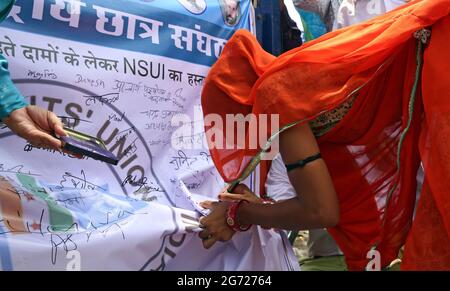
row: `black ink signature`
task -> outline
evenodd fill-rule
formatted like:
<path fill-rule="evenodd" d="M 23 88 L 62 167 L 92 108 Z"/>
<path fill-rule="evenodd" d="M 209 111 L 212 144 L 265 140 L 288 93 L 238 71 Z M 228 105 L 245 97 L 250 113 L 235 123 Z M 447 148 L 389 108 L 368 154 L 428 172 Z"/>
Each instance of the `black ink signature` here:
<path fill-rule="evenodd" d="M 76 77 L 75 83 L 77 84 L 81 83 L 85 84 L 89 84 L 92 87 L 96 88 L 100 87 L 105 88 L 105 83 L 103 80 L 99 79 L 92 79 L 85 77 L 80 74 L 77 74 Z"/>
<path fill-rule="evenodd" d="M 197 158 L 193 157 L 193 158 L 187 156 L 185 152 L 181 150 L 179 150 L 177 154 L 178 154 L 178 156 L 172 157 L 172 161 L 169 163 L 175 165 L 175 170 L 178 170 L 185 164 L 189 167 L 195 162 L 197 161 Z"/>
<path fill-rule="evenodd" d="M 84 170 L 81 170 L 81 173 L 82 177 L 78 177 L 68 172 L 67 172 L 62 176 L 62 180 L 60 182 L 61 189 L 64 189 L 65 186 L 64 183 L 69 182 L 68 180 L 69 178 L 71 183 L 73 187 L 77 189 L 83 189 L 94 190 L 99 189 L 105 191 L 107 190 L 87 180 Z"/>
<path fill-rule="evenodd" d="M 138 180 L 136 176 L 128 175 L 122 183 L 121 186 L 123 187 L 127 184 L 129 184 L 136 187 L 139 186 L 138 191 L 142 189 L 142 187 L 147 186 L 147 177 L 143 177 Z"/>
<path fill-rule="evenodd" d="M 45 79 L 49 79 L 54 80 L 58 78 L 56 74 L 53 71 L 46 69 L 42 72 L 30 70 L 28 70 L 27 76 L 38 80 Z"/>
<path fill-rule="evenodd" d="M 124 112 L 119 116 L 115 113 L 109 115 L 108 119 L 110 120 L 108 121 L 114 121 L 119 122 L 123 121 L 123 120 L 125 116 L 125 112 Z"/>
<path fill-rule="evenodd" d="M 62 245 L 63 250 L 67 253 L 66 254 L 70 251 L 76 250 L 78 248 L 77 245 L 72 239 L 73 234 L 51 234 L 50 236 L 51 246 L 52 244 L 51 256 L 52 264 L 55 265 L 56 263 L 57 258 L 58 254 L 58 248 Z"/>
<path fill-rule="evenodd" d="M 0 172 L 4 173 L 17 174 L 23 174 L 31 176 L 41 176 L 38 174 L 32 173 L 30 170 L 23 172 L 23 170 L 25 166 L 23 165 L 19 165 L 12 167 L 5 167 L 5 165 L 4 164 L 0 164 Z"/>
<path fill-rule="evenodd" d="M 65 208 L 67 208 L 67 205 L 79 204 L 80 206 L 81 204 L 85 205 L 84 199 L 87 198 L 80 195 L 80 196 L 73 197 L 65 199 L 56 199 L 55 201 L 59 203 L 63 203 Z"/>
<path fill-rule="evenodd" d="M 28 143 L 24 146 L 24 151 L 26 152 L 30 152 L 34 149 L 37 149 L 42 150 L 48 152 L 52 154 L 56 154 L 54 153 L 61 155 L 65 157 L 68 157 L 72 159 L 79 159 L 79 158 L 68 153 L 62 152 L 52 149 L 43 148 L 34 146 L 32 144 Z M 90 159 L 89 157 L 85 156 L 83 156 L 82 159 L 85 160 Z"/>
<path fill-rule="evenodd" d="M 121 98 L 120 97 L 119 93 L 107 93 L 109 94 L 99 95 L 94 95 L 90 96 L 88 95 L 82 96 L 87 99 L 86 100 L 85 102 L 86 106 L 91 106 L 92 104 L 96 104 L 97 101 L 101 103 L 101 105 L 107 104 L 111 104 L 119 100 Z"/>

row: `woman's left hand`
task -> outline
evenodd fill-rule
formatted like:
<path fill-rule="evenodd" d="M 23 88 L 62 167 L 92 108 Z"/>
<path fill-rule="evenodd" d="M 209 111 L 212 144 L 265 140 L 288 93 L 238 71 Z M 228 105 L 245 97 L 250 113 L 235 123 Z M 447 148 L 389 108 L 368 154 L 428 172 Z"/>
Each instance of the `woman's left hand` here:
<path fill-rule="evenodd" d="M 210 215 L 200 218 L 200 224 L 204 230 L 199 233 L 199 236 L 202 240 L 204 248 L 208 249 L 212 247 L 217 241 L 225 242 L 230 240 L 234 235 L 235 231 L 230 228 L 226 222 L 227 211 L 229 203 L 225 202 L 219 202 L 205 201 L 200 204 L 203 208 L 211 210 Z"/>

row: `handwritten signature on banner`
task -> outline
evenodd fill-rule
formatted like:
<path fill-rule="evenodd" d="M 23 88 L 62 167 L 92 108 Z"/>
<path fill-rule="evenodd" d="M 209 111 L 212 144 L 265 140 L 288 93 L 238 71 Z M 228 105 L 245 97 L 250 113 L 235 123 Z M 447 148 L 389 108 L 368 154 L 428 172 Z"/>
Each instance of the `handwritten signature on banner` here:
<path fill-rule="evenodd" d="M 79 177 L 69 172 L 65 172 L 62 176 L 62 178 L 59 185 L 61 186 L 60 190 L 65 188 L 66 187 L 85 190 L 99 190 L 106 191 L 106 189 L 89 181 L 86 177 L 85 171 L 81 169 L 81 176 Z M 69 186 L 67 184 L 68 182 Z"/>
<path fill-rule="evenodd" d="M 29 170 L 23 170 L 27 168 L 23 165 L 22 164 L 13 166 L 11 167 L 1 163 L 0 166 L 0 173 L 11 174 L 24 174 L 32 176 L 40 176 L 39 174 L 35 173 L 33 173 Z"/>
<path fill-rule="evenodd" d="M 186 165 L 188 169 L 193 164 L 197 162 L 202 160 L 206 162 L 208 162 L 210 158 L 210 154 L 209 154 L 205 152 L 201 152 L 199 157 L 189 157 L 184 151 L 180 150 L 177 153 L 177 155 L 172 157 L 172 160 L 168 163 L 173 165 L 174 166 L 176 171 L 180 169 L 185 165 Z"/>
<path fill-rule="evenodd" d="M 58 78 L 57 74 L 52 71 L 53 70 L 45 69 L 41 71 L 35 70 L 30 70 L 29 68 L 27 75 L 27 76 L 38 80 L 45 79 L 54 80 L 58 79 Z"/>
<path fill-rule="evenodd" d="M 97 103 L 98 102 L 102 105 L 107 104 L 111 104 L 117 102 L 120 98 L 120 97 L 119 93 L 106 93 L 108 94 L 98 95 L 88 96 L 86 95 L 82 97 L 86 98 L 85 104 L 86 106 L 90 106 Z"/>
<path fill-rule="evenodd" d="M 2 214 L 0 221 L 0 235 L 11 234 L 26 234 L 36 236 L 48 242 L 49 246 L 49 260 L 52 265 L 56 264 L 60 255 L 65 256 L 70 250 L 77 250 L 80 244 L 87 244 L 99 237 L 103 239 L 109 235 L 117 236 L 123 240 L 127 240 L 125 227 L 128 223 L 128 219 L 138 215 L 148 215 L 149 213 L 134 208 L 128 203 L 124 204 L 122 200 L 117 204 L 112 205 L 108 204 L 109 210 L 102 208 L 89 215 L 89 221 L 74 221 L 72 217 L 62 226 L 55 228 L 56 221 L 52 221 L 55 217 L 55 213 L 62 214 L 59 210 L 78 209 L 73 211 L 80 211 L 86 209 L 92 209 L 92 200 L 98 202 L 101 197 L 100 193 L 84 192 L 64 192 L 59 188 L 46 187 L 52 194 L 47 193 L 44 189 L 40 189 L 44 195 L 36 195 L 29 189 L 25 189 L 23 185 L 17 183 L 8 176 L 0 176 L 0 204 L 9 206 L 1 208 Z M 23 214 L 23 204 L 33 204 L 34 209 L 38 210 L 33 216 Z M 84 176 L 76 178 L 84 181 L 84 185 L 92 185 Z M 138 200 L 127 198 L 130 202 Z M 16 165 L 16 169 L 22 167 Z M 49 197 L 59 197 L 54 199 Z M 70 177 L 76 177 L 70 174 Z"/>

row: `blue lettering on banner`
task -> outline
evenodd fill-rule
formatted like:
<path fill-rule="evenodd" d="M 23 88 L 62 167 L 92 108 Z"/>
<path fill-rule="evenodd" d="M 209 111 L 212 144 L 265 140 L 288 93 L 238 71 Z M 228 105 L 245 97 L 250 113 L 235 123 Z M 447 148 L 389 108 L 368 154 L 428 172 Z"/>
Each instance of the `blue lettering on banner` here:
<path fill-rule="evenodd" d="M 221 13 L 214 13 L 216 17 L 207 21 L 205 17 L 188 17 L 178 1 L 160 1 L 149 9 L 144 9 L 153 2 L 148 3 L 136 0 L 129 0 L 125 7 L 121 1 L 97 0 L 18 0 L 8 18 L 2 23 L 3 27 L 39 34 L 114 48 L 152 54 L 209 66 L 213 64 L 220 54 L 226 42 L 237 28 L 249 27 L 250 1 L 241 1 L 241 9 L 245 14 L 241 16 L 240 21 L 233 27 L 227 26 L 220 17 Z M 207 11 L 215 9 L 220 11 L 219 1 L 208 1 Z"/>

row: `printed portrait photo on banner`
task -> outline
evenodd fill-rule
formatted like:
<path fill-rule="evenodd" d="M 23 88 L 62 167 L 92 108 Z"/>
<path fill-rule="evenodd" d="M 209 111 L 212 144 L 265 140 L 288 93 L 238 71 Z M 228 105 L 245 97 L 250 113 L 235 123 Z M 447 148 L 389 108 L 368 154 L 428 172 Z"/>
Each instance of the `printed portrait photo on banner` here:
<path fill-rule="evenodd" d="M 206 9 L 206 7 L 207 5 L 205 0 L 178 0 L 179 3 L 183 6 L 190 12 L 194 14 L 199 14 L 203 13 Z"/>
<path fill-rule="evenodd" d="M 219 0 L 225 24 L 232 26 L 234 26 L 238 23 L 239 23 L 241 16 L 240 0 Z"/>

